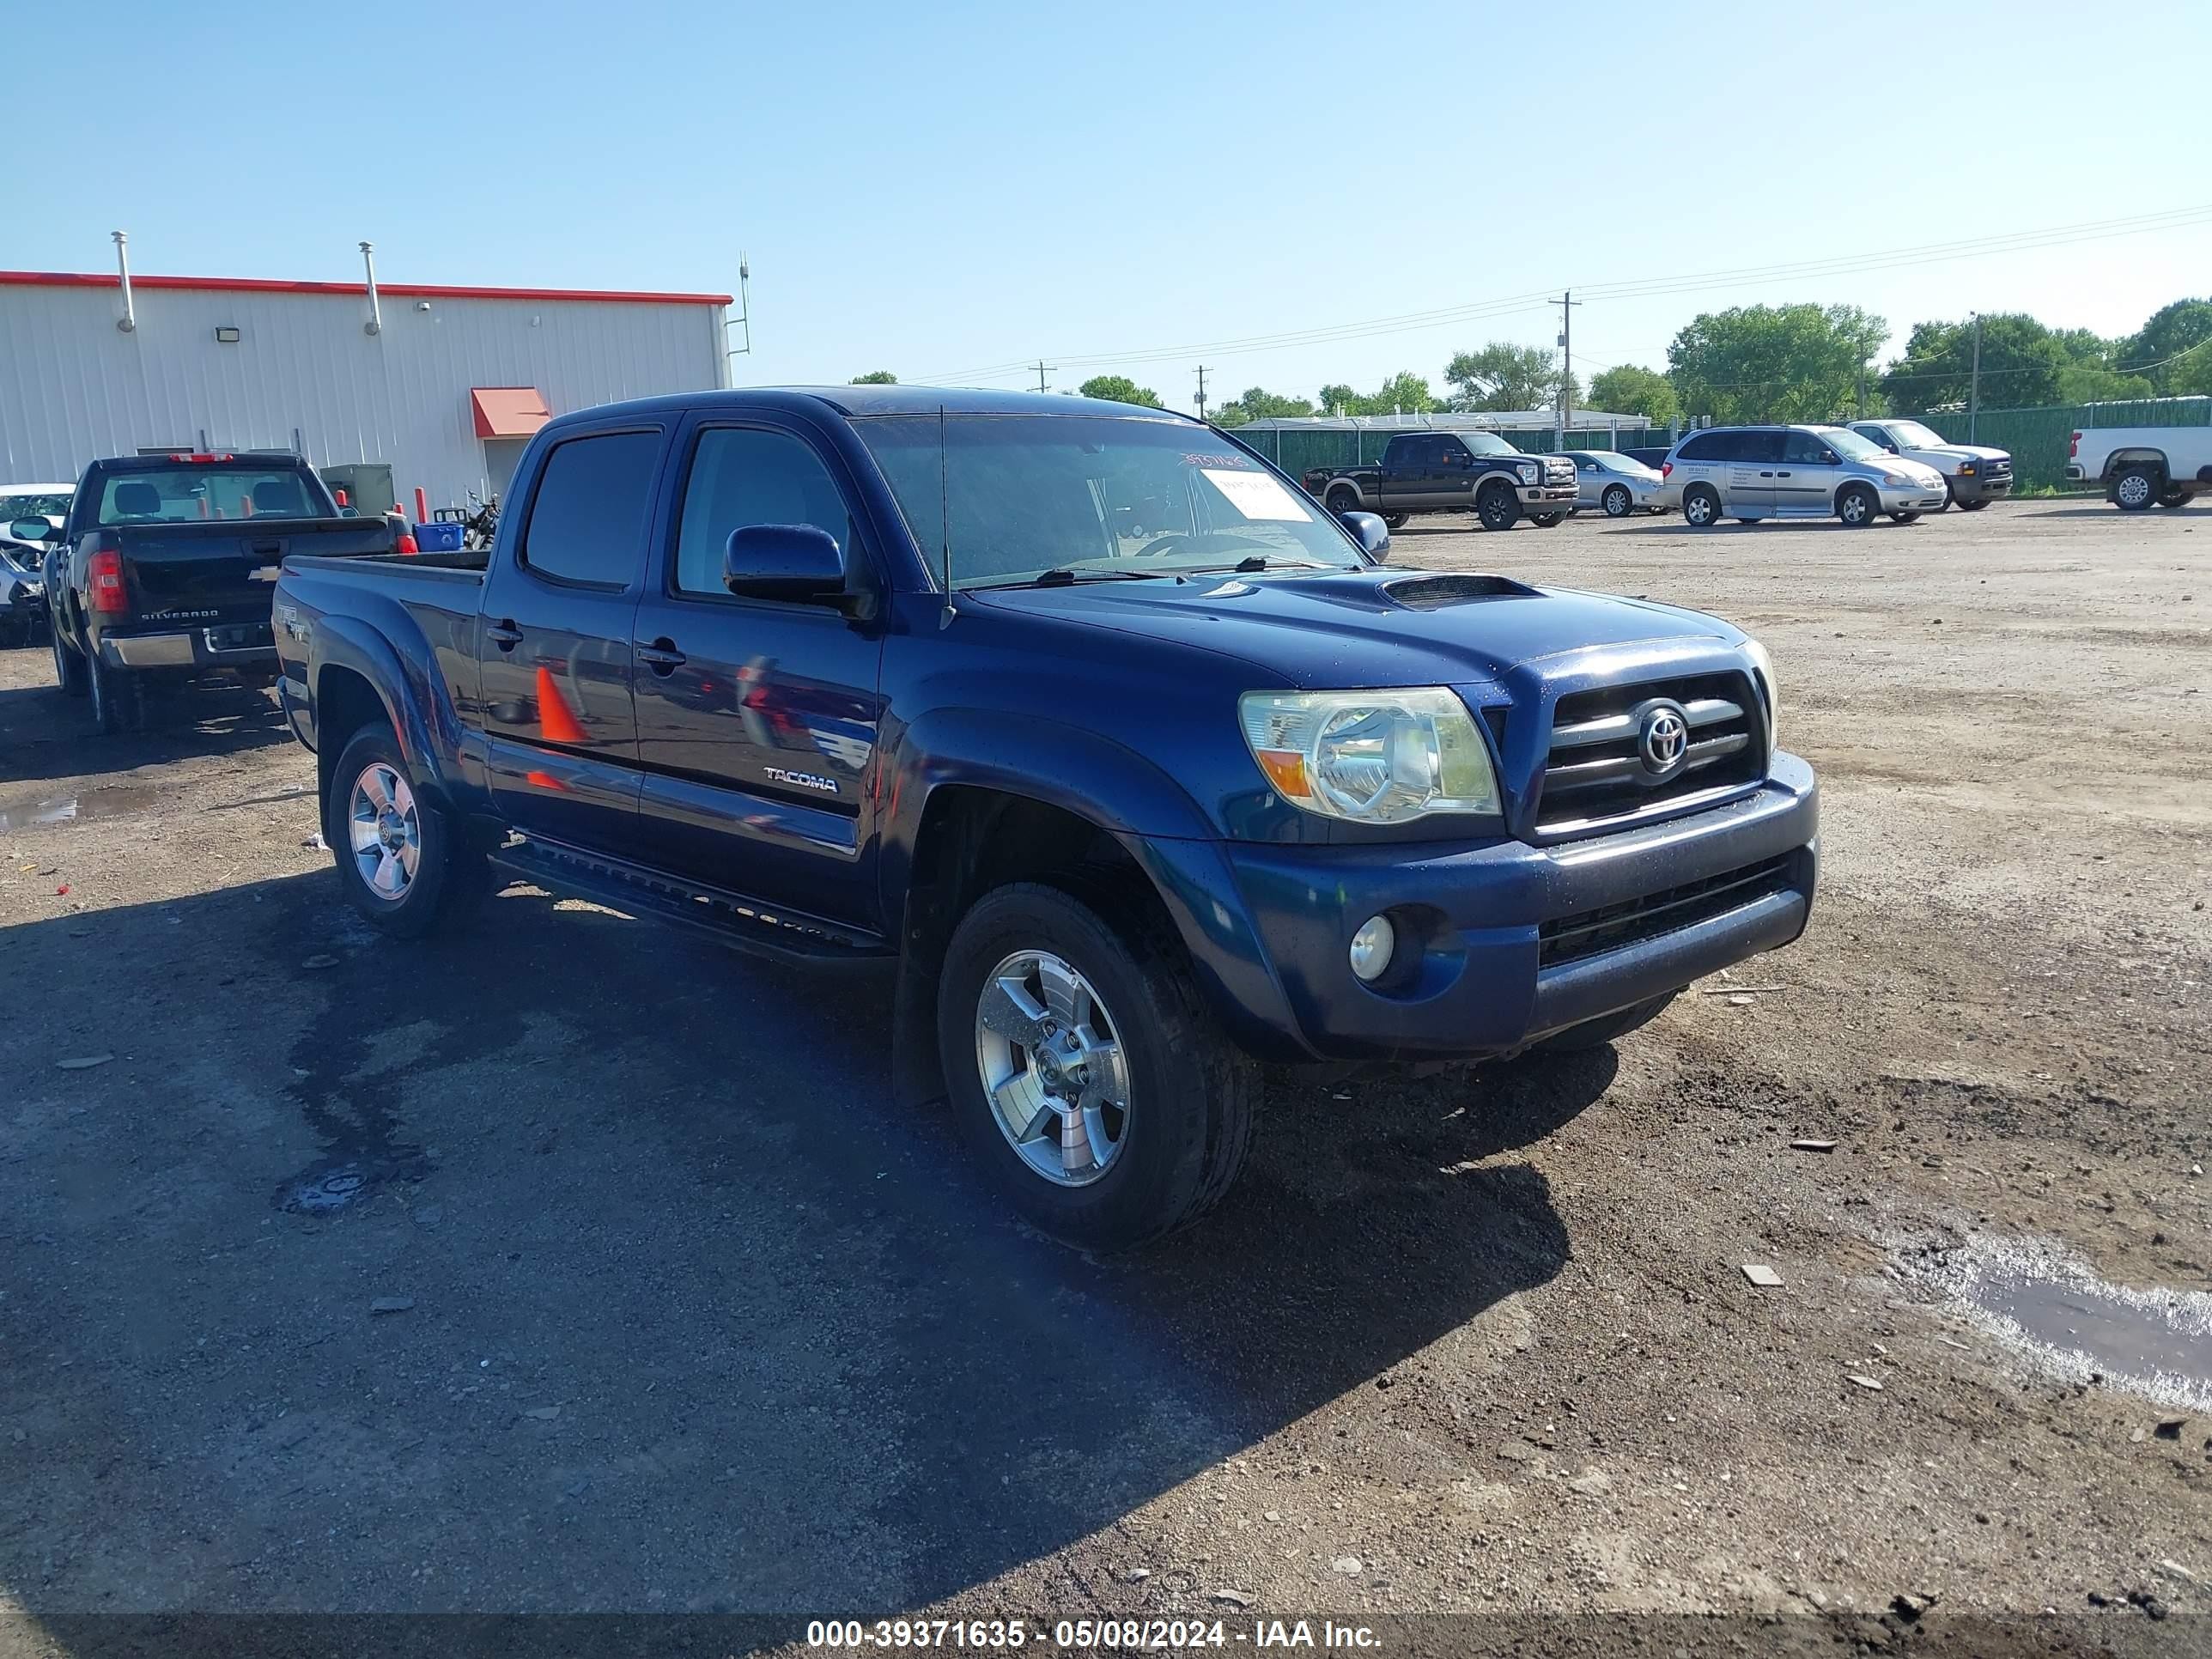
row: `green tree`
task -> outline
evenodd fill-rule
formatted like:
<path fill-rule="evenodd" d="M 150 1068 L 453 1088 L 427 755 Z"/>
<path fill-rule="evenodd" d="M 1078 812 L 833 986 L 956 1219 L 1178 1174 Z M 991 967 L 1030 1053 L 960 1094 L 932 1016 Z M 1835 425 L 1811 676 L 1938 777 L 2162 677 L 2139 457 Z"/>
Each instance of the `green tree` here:
<path fill-rule="evenodd" d="M 2136 334 L 2123 343 L 2118 368 L 2148 374 L 2161 391 L 2172 396 L 2212 391 L 2212 370 L 2207 370 L 2206 359 L 2212 359 L 2212 347 L 2203 343 L 2212 338 L 2212 299 L 2185 299 L 2169 303 L 2153 314 Z"/>
<path fill-rule="evenodd" d="M 1308 417 L 1316 412 L 1312 404 L 1303 398 L 1272 393 L 1256 386 L 1208 412 L 1214 423 L 1226 428 L 1242 425 L 1255 419 Z"/>
<path fill-rule="evenodd" d="M 879 369 L 853 377 L 849 384 L 857 385 L 890 385 L 897 384 L 897 376 L 890 371 Z"/>
<path fill-rule="evenodd" d="M 1522 346 L 1505 342 L 1492 342 L 1479 351 L 1455 353 L 1443 372 L 1453 389 L 1447 405 L 1458 412 L 1534 410 L 1553 407 L 1559 400 L 1562 381 L 1557 354 L 1550 349 Z"/>
<path fill-rule="evenodd" d="M 2058 375 L 2057 399 L 2060 404 L 2071 404 L 2148 398 L 2156 395 L 2152 380 L 2142 376 L 2125 374 L 2103 364 L 2075 362 L 2063 366 Z"/>
<path fill-rule="evenodd" d="M 1709 416 L 1719 423 L 1826 420 L 1855 410 L 1865 363 L 1887 337 L 1887 322 L 1853 306 L 1821 307 L 1808 303 L 1780 307 L 1757 306 L 1700 314 L 1679 333 L 1669 349 L 1668 377 L 1685 414 Z"/>
<path fill-rule="evenodd" d="M 1656 426 L 1670 427 L 1680 418 L 1680 404 L 1672 383 L 1661 373 L 1633 365 L 1621 365 L 1601 374 L 1592 380 L 1588 396 L 1592 405 L 1601 412 L 1644 415 Z"/>
<path fill-rule="evenodd" d="M 1318 397 L 1324 412 L 1339 412 L 1350 416 L 1371 416 L 1434 411 L 1440 406 L 1427 380 L 1407 369 L 1389 377 L 1374 393 L 1360 394 L 1347 385 L 1335 384 L 1322 386 Z"/>
<path fill-rule="evenodd" d="M 2054 404 L 2062 401 L 2061 378 L 2072 360 L 2059 337 L 2035 319 L 2021 313 L 1985 314 L 1980 320 L 1979 402 L 1983 408 L 2016 408 Z M 1911 411 L 1967 403 L 1972 393 L 1975 347 L 1974 324 L 1969 321 L 1929 321 L 1914 325 L 1904 356 L 1884 374 L 1881 388 L 1894 409 Z"/>
<path fill-rule="evenodd" d="M 1139 386 L 1127 377 L 1117 375 L 1098 375 L 1083 382 L 1079 389 L 1080 396 L 1151 408 L 1162 408 L 1158 394 L 1150 388 Z"/>

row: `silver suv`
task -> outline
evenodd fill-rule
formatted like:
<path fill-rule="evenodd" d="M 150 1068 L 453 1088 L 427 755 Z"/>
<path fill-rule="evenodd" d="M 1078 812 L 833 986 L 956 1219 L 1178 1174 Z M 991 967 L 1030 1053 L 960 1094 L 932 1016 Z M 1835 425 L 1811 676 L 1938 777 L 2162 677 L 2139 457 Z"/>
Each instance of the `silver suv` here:
<path fill-rule="evenodd" d="M 1664 481 L 1657 504 L 1680 509 L 1691 526 L 1710 526 L 1726 515 L 1752 523 L 1765 518 L 1838 518 L 1848 527 L 1863 526 L 1885 513 L 1898 523 L 1910 523 L 1926 512 L 1942 510 L 1948 500 L 1943 476 L 1931 467 L 1887 453 L 1865 438 L 1841 427 L 1796 425 L 1707 428 L 1687 435 L 1674 447 L 1662 471 Z"/>

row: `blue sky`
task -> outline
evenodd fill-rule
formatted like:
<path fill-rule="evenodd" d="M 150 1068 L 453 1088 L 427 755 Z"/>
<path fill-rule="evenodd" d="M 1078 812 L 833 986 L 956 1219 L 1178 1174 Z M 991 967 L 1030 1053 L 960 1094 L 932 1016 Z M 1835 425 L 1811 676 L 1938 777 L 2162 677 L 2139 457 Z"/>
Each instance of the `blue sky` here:
<path fill-rule="evenodd" d="M 1023 374 L 970 372 L 1043 356 L 1059 387 L 1108 368 L 1188 407 L 1200 361 L 1217 392 L 1373 384 L 1404 367 L 1437 380 L 1451 351 L 1497 338 L 1551 344 L 1558 313 L 1532 302 L 1417 327 L 1251 349 L 1179 349 L 1612 283 L 1833 259 L 2212 203 L 2202 81 L 2212 12 L 2197 4 L 2131 4 L 2124 52 L 2081 6 L 1474 5 L 921 5 L 140 6 L 26 7 L 7 30 L 13 73 L 53 79 L 53 119 L 13 123 L 0 155 L 0 268 L 106 270 L 120 226 L 141 272 L 349 279 L 367 236 L 388 281 L 728 290 L 749 251 L 756 349 L 740 381 L 839 380 L 866 369 L 1019 385 Z M 2124 332 L 2169 298 L 2212 293 L 2212 211 L 2189 228 L 2007 253 L 1596 300 L 1575 313 L 1577 368 L 1663 361 L 1668 340 L 1698 310 L 1763 301 L 1852 301 L 1889 319 L 1894 352 L 1916 319 L 2023 308 L 2055 325 Z M 1157 361 L 1083 365 L 1077 359 L 1156 350 Z"/>

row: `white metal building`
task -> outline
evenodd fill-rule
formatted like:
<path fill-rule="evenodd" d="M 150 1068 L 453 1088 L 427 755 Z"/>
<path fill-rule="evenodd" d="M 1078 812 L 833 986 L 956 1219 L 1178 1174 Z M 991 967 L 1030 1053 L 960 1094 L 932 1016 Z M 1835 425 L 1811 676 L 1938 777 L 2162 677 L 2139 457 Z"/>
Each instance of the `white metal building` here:
<path fill-rule="evenodd" d="M 89 459 L 151 448 L 295 449 L 316 466 L 385 462 L 403 501 L 422 487 L 433 507 L 461 505 L 467 492 L 502 491 L 526 438 L 552 416 L 608 401 L 726 386 L 726 295 L 580 291 L 129 276 L 0 271 L 0 483 L 73 479 Z"/>

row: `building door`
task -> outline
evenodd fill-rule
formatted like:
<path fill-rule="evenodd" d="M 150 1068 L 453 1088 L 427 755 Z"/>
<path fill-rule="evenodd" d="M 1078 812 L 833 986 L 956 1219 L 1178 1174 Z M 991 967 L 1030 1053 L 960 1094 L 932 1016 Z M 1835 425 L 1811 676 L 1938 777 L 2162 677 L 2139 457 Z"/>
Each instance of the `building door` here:
<path fill-rule="evenodd" d="M 507 494 L 516 466 L 528 442 L 526 438 L 486 438 L 482 441 L 484 455 L 484 470 L 489 495 L 503 497 Z"/>

